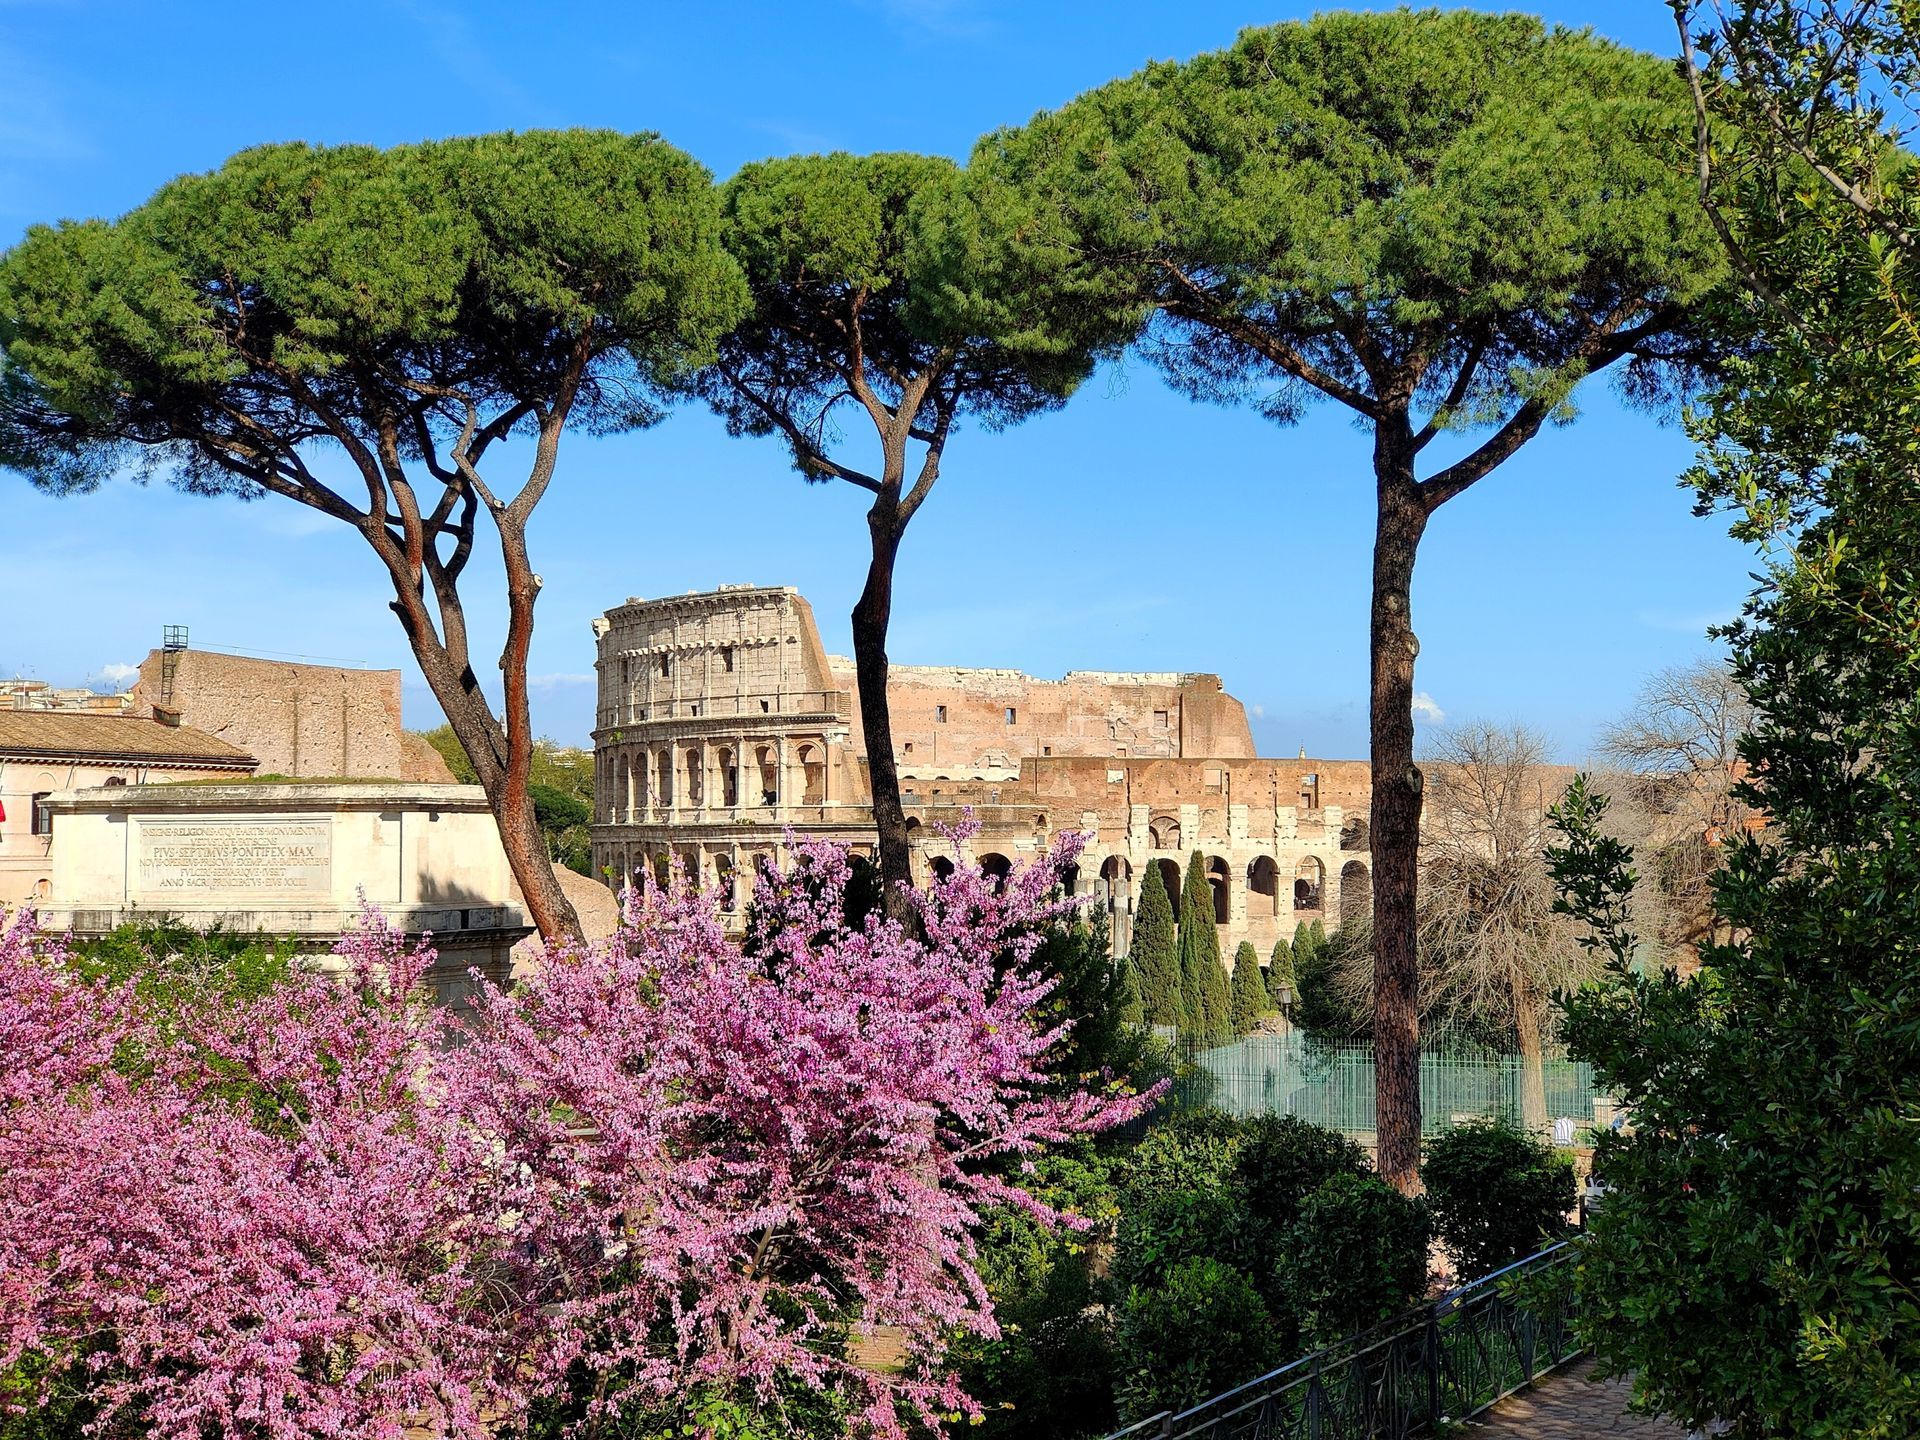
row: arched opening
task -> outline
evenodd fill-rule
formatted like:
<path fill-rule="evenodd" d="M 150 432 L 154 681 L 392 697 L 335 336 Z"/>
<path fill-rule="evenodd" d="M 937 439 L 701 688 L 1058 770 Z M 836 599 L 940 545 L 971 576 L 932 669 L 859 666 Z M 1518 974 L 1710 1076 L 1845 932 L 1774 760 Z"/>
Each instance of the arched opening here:
<path fill-rule="evenodd" d="M 1151 862 L 1158 871 L 1167 894 L 1171 910 L 1177 916 L 1179 912 L 1182 886 L 1182 872 L 1179 863 L 1171 859 L 1162 859 Z"/>
<path fill-rule="evenodd" d="M 759 774 L 759 783 L 762 806 L 769 807 L 777 805 L 779 800 L 779 781 L 776 755 L 773 746 L 763 745 L 756 749 L 756 762 Z"/>
<path fill-rule="evenodd" d="M 1340 848 L 1344 851 L 1367 851 L 1370 847 L 1369 827 L 1366 818 L 1352 817 L 1343 822 L 1340 837 Z"/>
<path fill-rule="evenodd" d="M 617 787 L 611 802 L 611 818 L 616 821 L 632 819 L 634 784 L 633 770 L 629 758 L 623 755 L 619 761 Z"/>
<path fill-rule="evenodd" d="M 821 750 L 816 745 L 808 744 L 800 747 L 799 755 L 803 776 L 803 804 L 813 806 L 824 804 L 825 765 Z"/>
<path fill-rule="evenodd" d="M 1322 909 L 1322 900 L 1325 872 L 1322 862 L 1317 857 L 1309 856 L 1302 859 L 1297 867 L 1294 885 L 1294 910 L 1299 911 L 1318 911 Z"/>
<path fill-rule="evenodd" d="M 945 856 L 936 856 L 931 861 L 931 869 L 937 880 L 943 881 L 951 879 L 955 872 L 955 865 L 952 859 Z"/>
<path fill-rule="evenodd" d="M 717 854 L 713 860 L 719 895 L 719 907 L 722 912 L 732 913 L 736 908 L 736 888 L 734 868 L 731 856 L 726 854 Z"/>
<path fill-rule="evenodd" d="M 701 806 L 704 802 L 703 768 L 701 751 L 696 748 L 690 748 L 685 753 L 686 779 L 686 804 L 693 807 Z"/>
<path fill-rule="evenodd" d="M 1271 857 L 1259 856 L 1248 867 L 1248 882 L 1250 897 L 1249 912 L 1275 916 L 1281 913 L 1279 881 L 1279 867 Z"/>
<path fill-rule="evenodd" d="M 989 852 L 979 857 L 978 863 L 981 873 L 989 882 L 996 894 L 1002 892 L 1011 870 L 1011 862 L 1007 856 L 996 852 Z"/>
<path fill-rule="evenodd" d="M 658 783 L 657 805 L 672 806 L 674 802 L 672 755 L 669 750 L 664 749 L 658 752 L 656 768 Z"/>
<path fill-rule="evenodd" d="M 727 808 L 736 808 L 739 803 L 739 771 L 735 752 L 729 747 L 724 747 L 718 751 L 718 762 L 722 787 L 722 804 Z"/>
<path fill-rule="evenodd" d="M 1363 920 L 1370 915 L 1372 901 L 1369 868 L 1358 860 L 1348 862 L 1341 868 L 1339 905 L 1341 925 L 1353 920 Z"/>
<path fill-rule="evenodd" d="M 1079 876 L 1079 865 L 1070 863 L 1062 868 L 1061 875 L 1061 883 L 1065 896 L 1070 898 L 1078 896 Z"/>
<path fill-rule="evenodd" d="M 1215 923 L 1223 925 L 1230 920 L 1230 869 L 1226 860 L 1219 856 L 1211 856 L 1207 865 L 1207 877 L 1212 894 Z"/>
<path fill-rule="evenodd" d="M 1100 881 L 1100 891 L 1110 912 L 1122 909 L 1132 910 L 1132 873 L 1130 864 L 1123 856 L 1111 855 L 1104 860 L 1099 871 Z"/>
<path fill-rule="evenodd" d="M 1162 850 L 1178 850 L 1181 846 L 1181 831 L 1178 821 L 1168 815 L 1151 818 L 1149 825 L 1150 848 Z"/>

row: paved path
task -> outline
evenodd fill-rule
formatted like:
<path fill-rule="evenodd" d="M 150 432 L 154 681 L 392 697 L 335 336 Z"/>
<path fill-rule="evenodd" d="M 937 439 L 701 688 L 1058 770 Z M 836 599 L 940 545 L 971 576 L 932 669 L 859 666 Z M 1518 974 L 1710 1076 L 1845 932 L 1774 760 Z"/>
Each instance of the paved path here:
<path fill-rule="evenodd" d="M 1688 1432 L 1669 1421 L 1630 1414 L 1626 1409 L 1631 1391 L 1629 1382 L 1618 1379 L 1596 1384 L 1586 1378 L 1594 1363 L 1588 1358 L 1541 1380 L 1533 1387 L 1509 1397 L 1481 1417 L 1481 1428 L 1468 1432 L 1477 1440 L 1586 1440 L 1590 1437 L 1619 1437 L 1623 1440 L 1685 1440 Z"/>

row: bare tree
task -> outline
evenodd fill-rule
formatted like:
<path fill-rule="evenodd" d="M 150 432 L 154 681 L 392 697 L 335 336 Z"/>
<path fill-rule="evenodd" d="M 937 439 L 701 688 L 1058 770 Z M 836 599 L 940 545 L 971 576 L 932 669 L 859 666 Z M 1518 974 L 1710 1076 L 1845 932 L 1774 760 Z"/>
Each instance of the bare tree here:
<path fill-rule="evenodd" d="M 1722 660 L 1703 658 L 1693 663 L 1659 671 L 1643 685 L 1632 709 L 1601 733 L 1599 754 L 1613 772 L 1601 782 L 1616 798 L 1614 817 L 1623 837 L 1644 859 L 1635 913 L 1668 954 L 1687 961 L 1702 943 L 1724 937 L 1714 913 L 1711 890 L 1725 839 L 1749 825 L 1753 812 L 1732 794 L 1742 772 L 1737 742 L 1751 724 L 1751 708 L 1743 689 Z"/>
<path fill-rule="evenodd" d="M 1427 776 L 1419 937 L 1420 1008 L 1423 1015 L 1469 1018 L 1482 1026 L 1510 1030 L 1523 1064 L 1522 1121 L 1531 1128 L 1545 1128 L 1544 1048 L 1555 992 L 1583 983 L 1598 965 L 1578 944 L 1570 923 L 1554 911 L 1555 892 L 1542 855 L 1550 839 L 1545 812 L 1559 797 L 1560 779 L 1548 762 L 1545 740 L 1523 726 L 1478 723 L 1454 727 L 1433 738 L 1421 763 Z M 1350 1004 L 1365 1007 L 1371 967 L 1350 964 L 1335 980 Z"/>

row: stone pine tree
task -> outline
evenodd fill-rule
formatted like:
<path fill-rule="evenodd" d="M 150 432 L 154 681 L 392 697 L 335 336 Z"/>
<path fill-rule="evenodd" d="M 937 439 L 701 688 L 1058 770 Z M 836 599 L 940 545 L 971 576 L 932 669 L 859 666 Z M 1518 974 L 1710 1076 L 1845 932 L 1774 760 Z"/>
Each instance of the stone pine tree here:
<path fill-rule="evenodd" d="M 1381 1173 L 1403 1188 L 1413 1184 L 1420 1137 L 1415 949 L 1421 774 L 1414 762 L 1412 582 L 1419 543 L 1436 511 L 1494 471 L 1550 422 L 1566 421 L 1580 380 L 1615 365 L 1628 396 L 1650 402 L 1690 383 L 1699 354 L 1689 316 L 1721 286 L 1728 269 L 1692 193 L 1690 116 L 1683 85 L 1667 63 L 1527 16 L 1432 10 L 1336 14 L 1244 32 L 1231 49 L 1145 69 L 979 144 L 972 164 L 1025 195 L 1036 227 L 1055 225 L 1136 283 L 1158 311 L 1148 346 L 1175 384 L 1202 399 L 1253 403 L 1273 422 L 1292 424 L 1318 399 L 1349 408 L 1370 434 L 1375 517 L 1370 615 L 1373 911 Z"/>
<path fill-rule="evenodd" d="M 527 662 L 540 586 L 527 536 L 534 509 L 558 477 L 562 439 L 570 430 L 629 431 L 660 419 L 662 396 L 714 356 L 716 339 L 744 313 L 745 286 L 719 239 L 719 209 L 707 171 L 653 137 L 572 130 L 481 136 L 393 149 L 275 145 L 242 152 L 214 172 L 178 178 L 121 219 L 36 226 L 0 263 L 0 461 L 55 495 L 92 490 L 116 474 L 160 474 L 187 493 L 291 500 L 359 532 L 378 559 L 409 646 L 488 798 L 531 917 L 549 939 L 578 934 L 578 920 L 558 885 L 527 789 L 536 741 L 529 719 Z M 462 585 L 477 547 L 488 543 L 479 516 L 492 530 L 505 578 L 499 710 L 482 685 Z"/>
<path fill-rule="evenodd" d="M 1192 1027 L 1181 984 L 1180 961 L 1173 910 L 1165 881 L 1157 865 L 1149 864 L 1144 868 L 1128 957 L 1138 981 L 1142 1014 L 1149 1025 L 1170 1026 L 1183 1033 Z"/>
<path fill-rule="evenodd" d="M 1220 952 L 1212 889 L 1201 851 L 1191 855 L 1182 892 L 1178 933 L 1181 988 L 1194 1035 L 1209 1043 L 1218 1042 L 1231 1031 L 1231 1008 L 1226 971 Z"/>
<path fill-rule="evenodd" d="M 898 556 L 908 527 L 938 480 L 952 433 L 968 419 L 994 429 L 1062 404 L 1091 371 L 1100 353 L 1122 346 L 1136 333 L 1142 311 L 1134 301 L 1112 304 L 1113 278 L 1064 245 L 1033 245 L 1014 228 L 1020 213 L 997 191 L 974 186 L 951 160 L 916 154 L 834 154 L 769 160 L 745 166 L 723 189 L 726 244 L 747 275 L 754 309 L 724 344 L 704 391 L 733 432 L 779 437 L 805 480 L 846 482 L 869 495 L 866 581 L 851 616 L 857 687 L 888 913 L 908 920 L 909 845 L 890 724 L 887 645 Z M 841 429 L 867 437 L 857 446 Z"/>
<path fill-rule="evenodd" d="M 1271 1007 L 1256 950 L 1250 942 L 1242 941 L 1236 951 L 1231 980 L 1231 1011 L 1232 1029 L 1237 1034 L 1244 1034 L 1251 1030 L 1261 1015 L 1267 1012 Z"/>

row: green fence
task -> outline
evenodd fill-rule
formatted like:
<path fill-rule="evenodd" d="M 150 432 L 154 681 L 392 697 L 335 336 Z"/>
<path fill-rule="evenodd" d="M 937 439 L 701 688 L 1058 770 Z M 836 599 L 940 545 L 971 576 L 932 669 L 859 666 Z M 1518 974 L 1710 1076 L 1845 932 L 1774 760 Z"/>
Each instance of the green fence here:
<path fill-rule="evenodd" d="M 1282 1034 L 1253 1034 L 1228 1045 L 1198 1048 L 1183 1044 L 1173 1102 L 1186 1109 L 1210 1105 L 1234 1115 L 1289 1114 L 1356 1135 L 1375 1131 L 1375 1069 L 1372 1048 L 1364 1044 L 1327 1044 L 1296 1031 Z M 1517 1056 L 1448 1051 L 1421 1055 L 1422 1126 L 1429 1136 L 1469 1117 L 1523 1116 L 1524 1062 Z M 1596 1086 L 1591 1066 L 1555 1055 L 1542 1062 L 1548 1123 L 1569 1121 L 1576 1135 L 1612 1122 L 1613 1104 Z"/>

